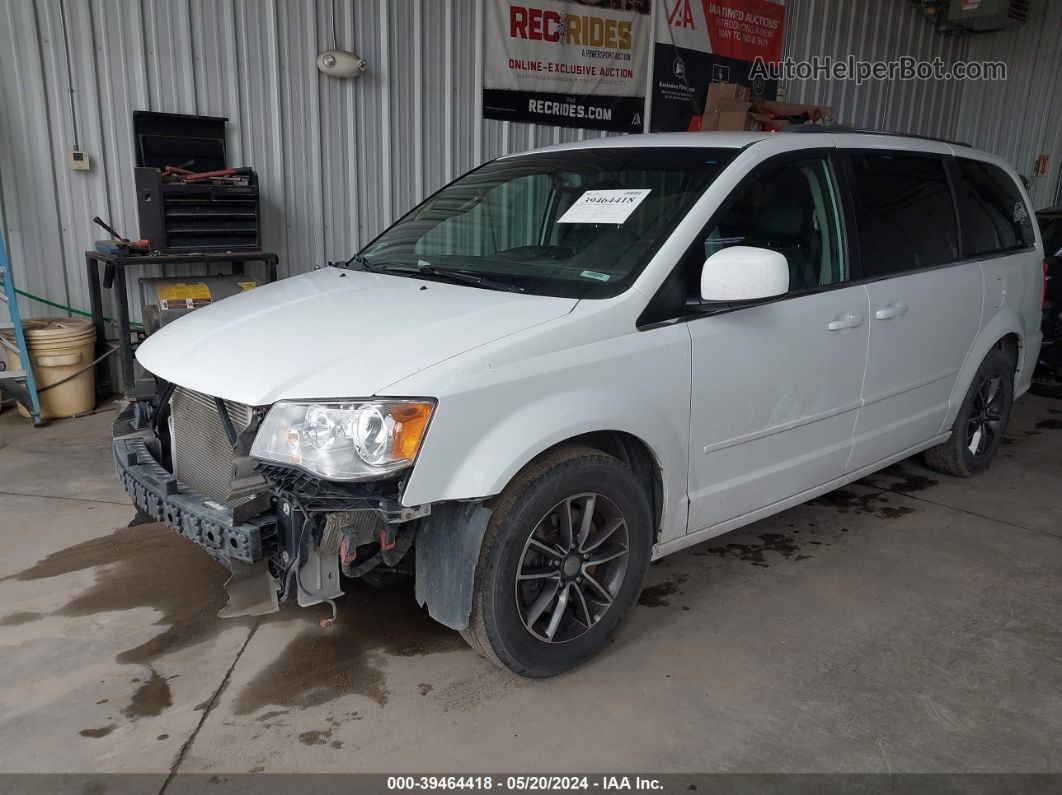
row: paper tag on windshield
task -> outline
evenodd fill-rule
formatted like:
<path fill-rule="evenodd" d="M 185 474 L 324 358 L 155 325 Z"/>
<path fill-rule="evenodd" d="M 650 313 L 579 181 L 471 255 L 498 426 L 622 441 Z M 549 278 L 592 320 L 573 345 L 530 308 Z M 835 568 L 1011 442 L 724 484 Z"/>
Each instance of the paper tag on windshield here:
<path fill-rule="evenodd" d="M 605 274 L 598 272 L 585 270 L 580 273 L 581 277 L 593 279 L 600 281 L 607 281 L 611 278 L 610 274 Z"/>
<path fill-rule="evenodd" d="M 605 190 L 589 190 L 583 193 L 559 219 L 556 223 L 584 223 L 623 224 L 651 192 L 651 189 L 607 189 Z"/>

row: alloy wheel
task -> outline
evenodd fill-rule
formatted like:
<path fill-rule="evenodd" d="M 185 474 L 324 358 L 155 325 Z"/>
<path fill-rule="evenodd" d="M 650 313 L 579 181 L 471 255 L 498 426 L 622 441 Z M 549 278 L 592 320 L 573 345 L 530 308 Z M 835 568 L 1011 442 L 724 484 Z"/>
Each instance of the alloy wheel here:
<path fill-rule="evenodd" d="M 550 643 L 563 643 L 581 636 L 597 624 L 612 605 L 620 590 L 626 574 L 630 541 L 626 519 L 616 504 L 601 494 L 581 493 L 562 500 L 546 513 L 531 532 L 521 554 L 515 580 L 515 593 L 519 614 L 525 628 L 537 639 Z"/>
<path fill-rule="evenodd" d="M 1002 431 L 1005 407 L 1004 402 L 1004 390 L 1001 376 L 993 375 L 983 379 L 974 398 L 967 427 L 967 448 L 975 458 L 982 456 L 990 449 Z"/>

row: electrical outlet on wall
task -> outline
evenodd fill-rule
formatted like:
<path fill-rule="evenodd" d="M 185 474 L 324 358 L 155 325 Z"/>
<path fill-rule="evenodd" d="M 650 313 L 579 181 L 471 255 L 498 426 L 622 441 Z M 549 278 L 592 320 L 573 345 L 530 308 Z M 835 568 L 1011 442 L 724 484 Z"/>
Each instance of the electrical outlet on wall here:
<path fill-rule="evenodd" d="M 91 162 L 87 153 L 79 149 L 71 149 L 67 151 L 67 157 L 68 167 L 73 170 L 90 170 L 91 166 Z"/>

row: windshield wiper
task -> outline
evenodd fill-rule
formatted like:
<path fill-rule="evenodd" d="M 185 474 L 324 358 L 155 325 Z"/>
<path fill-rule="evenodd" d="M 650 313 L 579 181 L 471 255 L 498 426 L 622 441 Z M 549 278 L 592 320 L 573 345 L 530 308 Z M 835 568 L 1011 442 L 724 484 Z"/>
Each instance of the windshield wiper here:
<path fill-rule="evenodd" d="M 464 271 L 444 269 L 439 269 L 429 265 L 420 265 L 415 268 L 397 265 L 378 265 L 365 263 L 365 269 L 377 272 L 416 276 L 424 275 L 455 283 L 466 284 L 491 290 L 511 292 L 524 292 L 523 288 L 511 283 L 491 279 Z"/>
<path fill-rule="evenodd" d="M 425 275 L 454 283 L 465 284 L 492 290 L 512 292 L 524 292 L 523 288 L 511 283 L 491 279 L 465 271 L 439 269 L 427 264 L 421 264 L 416 267 L 409 267 L 401 265 L 371 262 L 363 255 L 356 253 L 344 262 L 329 263 L 332 267 L 349 268 L 353 265 L 364 271 L 414 276 Z"/>
<path fill-rule="evenodd" d="M 329 262 L 328 264 L 333 267 L 348 268 L 355 264 L 363 270 L 372 270 L 372 266 L 364 256 L 358 253 L 354 253 L 351 257 L 344 261 L 340 262 Z"/>

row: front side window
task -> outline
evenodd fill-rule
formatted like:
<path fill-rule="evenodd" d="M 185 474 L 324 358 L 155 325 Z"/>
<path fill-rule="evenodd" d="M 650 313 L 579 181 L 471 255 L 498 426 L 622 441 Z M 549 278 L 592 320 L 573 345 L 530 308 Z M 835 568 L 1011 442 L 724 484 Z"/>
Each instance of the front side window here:
<path fill-rule="evenodd" d="M 733 156 L 734 150 L 687 147 L 658 148 L 606 147 L 526 155 L 494 161 L 457 180 L 416 208 L 360 252 L 370 268 L 416 275 L 446 271 L 475 276 L 535 294 L 582 298 L 604 298 L 619 294 L 631 284 L 677 224 Z"/>
<path fill-rule="evenodd" d="M 960 214 L 962 225 L 965 256 L 986 255 L 1033 246 L 1035 242 L 1031 216 L 1015 183 L 1007 173 L 996 166 L 983 162 L 959 158 L 958 163 L 962 179 L 958 189 Z"/>
<path fill-rule="evenodd" d="M 861 274 L 863 278 L 873 278 L 947 264 L 959 258 L 958 236 L 953 202 L 943 159 L 938 157 L 888 153 L 850 154 L 859 243 Z"/>
<path fill-rule="evenodd" d="M 845 259 L 837 191 L 827 161 L 823 156 L 787 162 L 768 168 L 743 185 L 718 222 L 708 232 L 704 240 L 705 260 L 718 251 L 733 245 L 750 246 L 774 250 L 786 256 L 790 273 L 790 292 L 800 292 L 843 282 L 848 278 Z"/>

